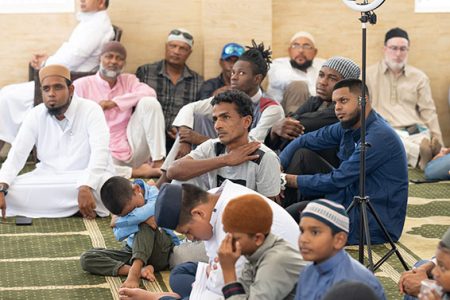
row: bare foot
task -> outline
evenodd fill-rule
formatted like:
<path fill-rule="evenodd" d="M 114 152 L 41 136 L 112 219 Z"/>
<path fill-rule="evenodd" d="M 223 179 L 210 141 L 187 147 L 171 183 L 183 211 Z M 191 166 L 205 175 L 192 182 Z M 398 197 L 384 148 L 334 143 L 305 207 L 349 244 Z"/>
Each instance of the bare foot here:
<path fill-rule="evenodd" d="M 135 178 L 147 178 L 160 177 L 162 173 L 159 167 L 152 167 L 149 163 L 145 163 L 140 166 L 132 169 L 132 177 Z"/>
<path fill-rule="evenodd" d="M 140 280 L 140 278 L 133 275 L 131 271 L 128 275 L 126 280 L 122 283 L 121 288 L 125 287 L 128 288 L 139 288 Z"/>
<path fill-rule="evenodd" d="M 141 277 L 148 280 L 149 281 L 153 282 L 156 281 L 156 278 L 154 274 L 154 267 L 151 265 L 147 265 L 141 269 Z"/>

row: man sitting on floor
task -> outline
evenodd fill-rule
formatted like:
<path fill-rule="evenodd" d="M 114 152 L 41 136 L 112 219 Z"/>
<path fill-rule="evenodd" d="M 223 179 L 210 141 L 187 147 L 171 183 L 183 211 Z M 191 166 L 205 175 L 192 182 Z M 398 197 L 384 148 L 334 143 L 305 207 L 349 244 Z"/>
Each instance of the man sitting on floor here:
<path fill-rule="evenodd" d="M 280 194 L 280 166 L 278 157 L 274 152 L 248 135 L 253 118 L 250 98 L 244 93 L 236 90 L 232 90 L 221 93 L 212 99 L 214 127 L 218 135 L 218 139 L 210 139 L 201 144 L 186 156 L 174 162 L 167 171 L 167 178 L 182 181 L 188 180 L 198 186 L 203 186 L 201 175 L 206 174 L 208 178 L 207 190 L 221 185 L 223 181 L 227 179 L 245 186 L 267 197 L 274 199 Z"/>
<path fill-rule="evenodd" d="M 34 54 L 30 63 L 32 67 L 38 70 L 44 65 L 61 64 L 65 66 L 71 71 L 86 72 L 95 70 L 98 66 L 101 48 L 103 44 L 113 39 L 114 33 L 109 17 L 106 11 L 109 4 L 109 0 L 91 0 L 87 1 L 80 1 L 80 12 L 77 16 L 80 22 L 73 31 L 68 41 L 64 43 L 53 55 L 49 57 L 45 54 Z M 0 91 L 0 151 L 5 142 L 12 143 L 26 115 L 33 107 L 34 90 L 35 84 L 33 80 L 29 82 L 16 84 L 3 87 Z"/>
<path fill-rule="evenodd" d="M 3 216 L 22 215 L 32 217 L 68 217 L 80 211 L 84 218 L 95 218 L 97 214 L 103 217 L 110 214 L 100 200 L 100 188 L 107 179 L 113 175 L 114 170 L 109 149 L 109 132 L 101 107 L 89 100 L 83 99 L 73 95 L 74 89 L 70 79 L 70 71 L 62 65 L 49 65 L 40 70 L 39 75 L 42 88 L 43 103 L 32 109 L 25 119 L 12 146 L 8 156 L 0 171 L 0 207 Z M 17 177 L 18 173 L 23 167 L 34 145 L 36 146 L 39 162 L 34 171 Z"/>
<path fill-rule="evenodd" d="M 278 120 L 284 117 L 284 113 L 281 107 L 276 101 L 264 97 L 260 87 L 261 83 L 268 71 L 271 59 L 271 54 L 270 50 L 264 48 L 263 42 L 258 45 L 253 41 L 253 46 L 243 53 L 233 67 L 231 78 L 231 88 L 242 91 L 251 98 L 253 114 L 250 135 L 260 142 L 264 141 L 270 127 Z M 165 175 L 165 172 L 175 159 L 183 157 L 191 151 L 192 147 L 200 144 L 212 137 L 216 137 L 217 135 L 213 127 L 212 116 L 213 108 L 211 104 L 211 98 L 190 103 L 182 108 L 172 124 L 179 129 L 179 137 L 176 141 L 173 148 L 169 153 L 161 169 L 164 172 L 157 184 L 160 185 L 168 180 Z"/>
<path fill-rule="evenodd" d="M 306 200 L 302 197 L 324 197 L 348 207 L 359 193 L 360 161 L 361 144 L 360 146 L 361 109 L 359 99 L 362 89 L 362 81 L 355 79 L 349 79 L 338 82 L 335 86 L 332 95 L 336 114 L 340 122 L 322 128 L 318 130 L 304 135 L 291 142 L 280 155 L 281 162 L 286 174 L 287 187 L 293 189 L 289 201 L 295 202 L 301 200 Z M 378 115 L 371 107 L 370 98 L 366 88 L 367 101 L 366 110 L 366 142 L 369 146 L 366 153 L 366 192 L 374 209 L 377 213 L 394 241 L 399 239 L 405 222 L 408 191 L 408 178 L 406 156 L 404 149 L 398 136 L 385 120 Z M 349 213 L 351 223 L 349 237 L 349 244 L 358 244 L 359 236 L 359 207 L 355 206 Z M 339 167 L 335 168 L 319 156 L 316 151 L 339 146 L 338 156 L 341 162 Z M 369 213 L 369 225 L 372 243 L 383 243 L 388 241 L 376 222 L 374 217 Z M 299 210 L 306 203 L 298 203 L 287 209 L 298 219 Z"/>
<path fill-rule="evenodd" d="M 126 178 L 135 177 L 144 177 L 149 178 L 159 176 L 160 172 L 159 168 L 165 156 L 165 124 L 161 106 L 155 97 L 155 91 L 147 85 L 139 81 L 134 74 L 122 74 L 126 62 L 127 50 L 118 42 L 114 41 L 106 44 L 102 47 L 100 69 L 95 75 L 80 78 L 74 82 L 75 92 L 78 96 L 95 101 L 102 107 L 110 130 L 110 147 L 117 174 Z M 152 162 L 148 163 L 151 158 Z"/>

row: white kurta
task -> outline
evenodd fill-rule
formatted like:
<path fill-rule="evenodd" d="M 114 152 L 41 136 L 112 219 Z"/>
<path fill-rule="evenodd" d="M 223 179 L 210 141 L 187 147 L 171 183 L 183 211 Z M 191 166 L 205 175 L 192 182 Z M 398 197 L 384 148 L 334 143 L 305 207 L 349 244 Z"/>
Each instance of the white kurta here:
<path fill-rule="evenodd" d="M 114 170 L 109 149 L 109 131 L 101 108 L 94 102 L 74 96 L 65 116 L 68 121 L 64 131 L 61 127 L 56 118 L 49 114 L 44 104 L 39 105 L 32 109 L 25 120 L 0 171 L 0 182 L 6 182 L 10 187 L 9 192 L 6 197 L 7 215 L 24 215 L 32 217 L 66 217 L 72 215 L 78 211 L 78 186 L 87 185 L 93 189 L 97 207 L 96 211 L 99 216 L 105 216 L 109 213 L 100 201 L 99 192 L 104 182 L 114 174 Z M 17 177 L 34 145 L 36 145 L 39 162 L 34 171 Z"/>
<path fill-rule="evenodd" d="M 281 103 L 283 99 L 283 95 L 286 88 L 292 81 L 303 81 L 307 82 L 310 95 L 315 96 L 316 92 L 315 87 L 319 72 L 325 60 L 320 58 L 314 58 L 312 66 L 307 69 L 306 72 L 296 69 L 291 66 L 289 57 L 281 57 L 283 58 L 278 58 L 273 61 L 268 72 L 268 77 L 269 83 L 267 93 L 271 98 Z"/>
<path fill-rule="evenodd" d="M 106 11 L 100 11 L 93 13 L 79 13 L 77 17 L 80 21 L 73 31 L 68 41 L 63 43 L 56 53 L 47 59 L 46 65 L 55 64 L 63 64 L 72 71 L 90 71 L 94 69 L 98 66 L 101 49 L 102 45 L 111 40 L 114 36 L 114 32 L 108 15 Z M 0 139 L 9 143 L 13 141 L 21 124 L 29 110 L 33 107 L 34 91 L 34 82 L 27 82 L 6 86 L 0 90 Z"/>

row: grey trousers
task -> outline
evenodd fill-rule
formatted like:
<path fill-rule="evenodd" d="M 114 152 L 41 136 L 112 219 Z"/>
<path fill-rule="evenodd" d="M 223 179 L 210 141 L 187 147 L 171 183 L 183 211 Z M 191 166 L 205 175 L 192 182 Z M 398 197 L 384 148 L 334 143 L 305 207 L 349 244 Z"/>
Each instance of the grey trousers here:
<path fill-rule="evenodd" d="M 120 268 L 126 264 L 131 265 L 135 259 L 139 259 L 143 261 L 145 265 L 152 265 L 156 272 L 168 268 L 169 264 L 169 257 L 172 251 L 174 244 L 170 236 L 160 229 L 154 230 L 148 225 L 144 223 L 139 225 L 139 231 L 135 234 L 132 249 L 126 244 L 122 250 L 99 248 L 91 249 L 83 253 L 80 258 L 81 266 L 83 270 L 93 274 L 107 276 L 117 276 Z"/>

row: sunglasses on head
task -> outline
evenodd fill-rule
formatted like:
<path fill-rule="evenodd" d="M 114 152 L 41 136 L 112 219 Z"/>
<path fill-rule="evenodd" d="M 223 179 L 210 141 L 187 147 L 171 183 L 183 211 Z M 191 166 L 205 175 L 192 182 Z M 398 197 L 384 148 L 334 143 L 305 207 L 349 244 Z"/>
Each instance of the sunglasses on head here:
<path fill-rule="evenodd" d="M 170 32 L 170 35 L 172 35 L 172 34 L 177 36 L 179 35 L 183 35 L 183 37 L 189 40 L 193 40 L 193 36 L 190 34 L 186 32 L 181 31 L 177 29 L 175 29 Z"/>
<path fill-rule="evenodd" d="M 226 54 L 231 54 L 235 53 L 239 55 L 239 56 L 243 54 L 244 50 L 243 48 L 235 45 L 229 45 L 225 47 L 224 52 Z"/>

